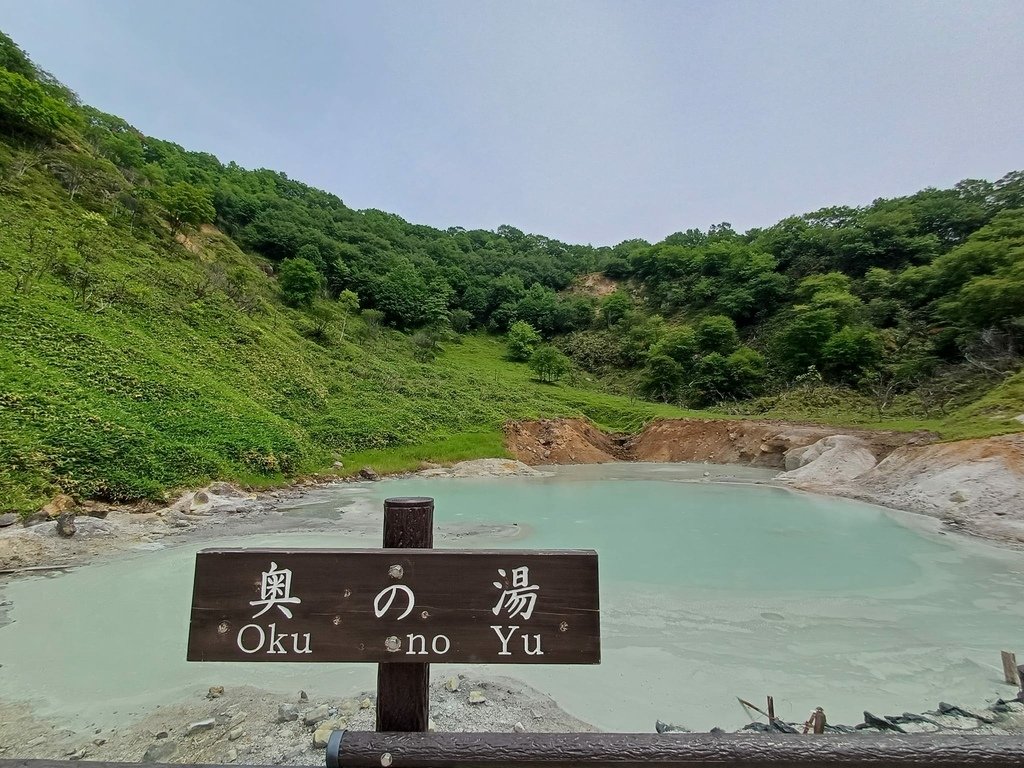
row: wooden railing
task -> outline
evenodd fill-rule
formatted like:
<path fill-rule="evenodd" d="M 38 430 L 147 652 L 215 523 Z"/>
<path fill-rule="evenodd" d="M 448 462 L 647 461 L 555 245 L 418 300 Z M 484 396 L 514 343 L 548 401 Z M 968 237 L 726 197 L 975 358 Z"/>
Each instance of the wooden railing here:
<path fill-rule="evenodd" d="M 747 734 L 606 734 L 388 733 L 335 731 L 325 754 L 327 768 L 488 768 L 501 765 L 517 768 L 566 768 L 573 766 L 612 768 L 637 768 L 654 765 L 663 768 L 695 768 L 699 766 L 722 768 L 872 768 L 918 766 L 932 768 L 983 766 L 990 768 L 1024 767 L 1024 736 L 919 735 L 834 735 L 812 736 Z M 24 759 L 0 759 L 0 768 L 71 768 L 68 761 Z M 140 768 L 138 763 L 88 762 L 89 768 Z M 156 765 L 151 768 L 176 768 Z"/>

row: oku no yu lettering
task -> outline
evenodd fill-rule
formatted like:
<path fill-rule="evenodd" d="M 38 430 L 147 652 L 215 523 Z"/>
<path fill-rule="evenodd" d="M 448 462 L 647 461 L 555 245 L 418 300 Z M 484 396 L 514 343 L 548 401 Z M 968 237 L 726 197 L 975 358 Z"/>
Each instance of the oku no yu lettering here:
<path fill-rule="evenodd" d="M 209 550 L 198 553 L 189 640 L 189 660 L 440 662 L 539 663 L 598 663 L 600 656 L 596 553 L 589 551 L 473 551 L 408 550 Z"/>

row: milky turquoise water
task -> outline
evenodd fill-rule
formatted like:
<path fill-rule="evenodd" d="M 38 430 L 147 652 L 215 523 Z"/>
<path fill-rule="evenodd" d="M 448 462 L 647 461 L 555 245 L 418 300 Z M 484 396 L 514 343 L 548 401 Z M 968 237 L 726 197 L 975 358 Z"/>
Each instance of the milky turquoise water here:
<path fill-rule="evenodd" d="M 600 555 L 603 663 L 596 667 L 478 667 L 473 671 L 513 675 L 546 692 L 576 716 L 609 730 L 651 730 L 656 717 L 697 728 L 736 727 L 746 721 L 734 697 L 757 701 L 772 693 L 781 715 L 802 720 L 815 706 L 824 706 L 832 722 L 859 722 L 862 710 L 886 713 L 930 708 L 940 699 L 974 705 L 1012 691 L 1000 681 L 999 650 L 1019 649 L 1024 632 L 1024 556 L 954 535 L 941 535 L 932 521 L 849 501 L 800 494 L 756 484 L 712 481 L 758 479 L 765 471 L 687 465 L 617 465 L 558 469 L 552 477 L 496 479 L 415 479 L 345 486 L 312 494 L 287 512 L 297 528 L 358 517 L 360 509 L 378 510 L 385 496 L 426 495 L 436 498 L 437 546 L 596 549 Z M 190 664 L 184 661 L 194 551 L 208 545 L 366 546 L 378 543 L 378 527 L 370 539 L 329 533 L 279 533 L 179 546 L 76 570 L 68 575 L 15 581 L 3 589 L 15 622 L 0 629 L 0 698 L 30 700 L 38 709 L 91 723 L 109 722 L 215 685 L 252 684 L 284 692 L 304 690 L 343 695 L 374 685 L 372 665 Z M 434 674 L 448 676 L 461 668 L 437 665 Z"/>

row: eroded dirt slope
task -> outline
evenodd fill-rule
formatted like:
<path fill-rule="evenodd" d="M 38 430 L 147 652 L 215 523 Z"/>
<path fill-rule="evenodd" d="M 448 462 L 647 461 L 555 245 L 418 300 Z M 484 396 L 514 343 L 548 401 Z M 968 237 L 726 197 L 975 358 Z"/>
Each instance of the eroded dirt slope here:
<path fill-rule="evenodd" d="M 530 465 L 547 464 L 581 464 L 602 463 L 619 460 L 632 460 L 632 456 L 623 445 L 629 439 L 629 435 L 612 435 L 603 432 L 584 419 L 543 419 L 534 421 L 508 422 L 504 429 L 506 446 L 516 459 Z"/>
<path fill-rule="evenodd" d="M 907 433 L 841 429 L 825 426 L 759 421 L 682 419 L 654 421 L 638 435 L 608 435 L 584 420 L 556 419 L 508 423 L 505 429 L 507 447 L 517 459 L 528 464 L 599 463 L 616 460 L 666 462 L 684 462 L 689 461 L 752 465 L 783 469 L 785 465 L 785 453 L 791 449 L 807 446 L 831 435 L 846 434 L 862 438 L 879 459 L 900 446 L 926 444 L 934 441 L 935 435 L 923 432 Z"/>

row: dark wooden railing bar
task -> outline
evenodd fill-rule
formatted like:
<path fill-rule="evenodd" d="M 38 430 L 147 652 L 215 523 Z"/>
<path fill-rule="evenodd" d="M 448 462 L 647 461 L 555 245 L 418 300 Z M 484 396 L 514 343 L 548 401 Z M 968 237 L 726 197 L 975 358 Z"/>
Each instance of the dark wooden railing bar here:
<path fill-rule="evenodd" d="M 611 734 L 385 733 L 336 731 L 332 736 L 326 759 L 327 768 L 491 768 L 502 765 L 518 768 L 563 768 L 580 765 L 595 768 L 637 768 L 654 765 L 663 768 L 813 768 L 879 768 L 984 766 L 988 768 L 1019 768 L 1024 765 L 1024 736 L 916 735 L 832 735 L 814 736 L 747 734 Z M 69 761 L 30 759 L 0 759 L 0 768 L 69 768 Z M 139 763 L 88 761 L 89 768 L 139 768 Z M 181 768 L 175 765 L 150 764 L 150 768 Z M 228 768 L 197 765 L 192 768 Z"/>
<path fill-rule="evenodd" d="M 982 766 L 989 768 L 1024 767 L 1024 737 L 997 736 L 863 735 L 834 735 L 811 736 L 747 734 L 613 734 L 395 733 L 337 732 L 326 759 L 328 768 L 488 768 L 503 765 L 518 768 L 565 768 L 578 765 L 607 768 L 637 768 L 654 765 L 662 768 L 707 766 L 741 768 L 810 768 L 814 767 L 879 768 L 886 766 L 927 766 L 931 768 Z"/>

